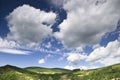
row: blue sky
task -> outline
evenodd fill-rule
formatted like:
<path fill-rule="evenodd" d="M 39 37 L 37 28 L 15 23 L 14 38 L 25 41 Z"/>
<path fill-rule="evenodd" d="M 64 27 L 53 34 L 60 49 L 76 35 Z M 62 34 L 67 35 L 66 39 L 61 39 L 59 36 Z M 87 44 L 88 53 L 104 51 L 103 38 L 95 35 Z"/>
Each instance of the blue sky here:
<path fill-rule="evenodd" d="M 120 0 L 64 0 L 20 0 L 22 1 L 14 0 L 10 1 L 6 0 L 1 0 L 0 3 L 0 11 L 1 9 L 0 18 L 0 66 L 4 65 L 9 64 L 21 67 L 35 66 L 46 67 L 50 68 L 57 67 L 70 69 L 79 68 L 88 69 L 106 66 L 114 64 L 120 63 L 120 27 L 120 9 L 119 11 L 120 5 L 119 6 Z"/>

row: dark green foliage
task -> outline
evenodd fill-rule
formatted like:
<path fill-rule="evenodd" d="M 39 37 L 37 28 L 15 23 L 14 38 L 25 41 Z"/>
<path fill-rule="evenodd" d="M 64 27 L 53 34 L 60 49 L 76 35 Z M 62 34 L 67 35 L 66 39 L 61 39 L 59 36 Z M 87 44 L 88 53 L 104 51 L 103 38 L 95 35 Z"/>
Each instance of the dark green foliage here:
<path fill-rule="evenodd" d="M 80 69 L 74 69 L 73 72 L 81 71 L 80 70 Z"/>

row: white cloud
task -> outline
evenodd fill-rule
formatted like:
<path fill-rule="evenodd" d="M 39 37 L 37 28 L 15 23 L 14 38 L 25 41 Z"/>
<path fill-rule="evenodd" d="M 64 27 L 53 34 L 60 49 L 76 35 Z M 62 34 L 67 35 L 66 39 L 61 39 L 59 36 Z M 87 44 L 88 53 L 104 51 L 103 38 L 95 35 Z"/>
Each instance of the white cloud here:
<path fill-rule="evenodd" d="M 90 53 L 90 54 L 86 60 L 86 61 L 93 62 L 97 62 L 105 65 L 109 65 L 117 63 L 120 63 L 120 41 L 116 40 L 115 41 L 109 42 L 106 47 L 99 47 L 95 49 L 94 50 L 94 51 Z"/>
<path fill-rule="evenodd" d="M 61 32 L 57 32 L 54 34 L 56 38 L 57 38 L 62 41 L 62 42 L 65 46 L 69 48 L 74 47 L 76 47 L 88 45 L 93 45 L 98 43 L 103 35 L 107 32 L 113 31 L 116 27 L 118 21 L 120 17 L 120 8 L 119 10 L 120 4 L 120 0 L 107 0 L 105 3 L 105 1 L 91 0 L 68 0 L 67 3 L 64 4 L 64 8 L 67 12 L 67 19 L 66 19 L 59 25 L 60 31 Z M 98 2 L 100 3 L 97 3 Z"/>
<path fill-rule="evenodd" d="M 44 64 L 45 63 L 45 59 L 41 59 L 37 62 L 40 64 Z"/>
<path fill-rule="evenodd" d="M 79 68 L 84 70 L 93 69 L 99 68 L 101 66 L 90 65 L 88 66 L 80 66 Z"/>
<path fill-rule="evenodd" d="M 30 51 L 26 51 L 17 49 L 15 48 L 20 48 L 21 46 L 17 43 L 16 42 L 11 40 L 7 40 L 6 38 L 4 39 L 0 37 L 0 52 L 5 53 L 13 54 L 17 54 L 26 55 L 30 53 Z"/>
<path fill-rule="evenodd" d="M 48 44 L 44 46 L 47 48 L 51 48 L 52 46 L 51 42 L 48 42 Z"/>
<path fill-rule="evenodd" d="M 2 48 L 0 48 L 0 52 L 5 53 L 13 54 L 26 55 L 30 53 L 29 51 L 25 51 L 16 49 Z"/>
<path fill-rule="evenodd" d="M 68 65 L 63 68 L 71 70 L 76 69 L 72 66 L 70 66 Z"/>
<path fill-rule="evenodd" d="M 48 0 L 48 1 L 58 7 L 62 7 L 64 5 L 62 4 L 68 1 L 66 0 Z"/>
<path fill-rule="evenodd" d="M 100 60 L 96 61 L 97 62 L 98 62 L 106 66 L 115 64 L 120 63 L 120 57 L 108 57 L 104 58 Z"/>
<path fill-rule="evenodd" d="M 83 48 L 81 47 L 77 47 L 76 50 L 76 52 L 83 52 Z"/>
<path fill-rule="evenodd" d="M 88 58 L 87 57 L 87 61 L 95 61 L 100 59 L 104 57 L 107 57 L 109 54 L 108 50 L 104 47 L 98 47 L 100 48 L 96 48 L 92 53 L 91 52 Z"/>
<path fill-rule="evenodd" d="M 41 41 L 49 35 L 51 35 L 52 30 L 51 27 L 54 23 L 55 22 L 56 14 L 52 12 L 48 12 L 42 11 L 39 9 L 37 9 L 31 6 L 27 5 L 22 5 L 24 6 L 20 6 L 13 10 L 14 11 L 10 13 L 7 17 L 10 33 L 7 36 L 8 39 L 10 39 L 14 40 L 23 45 L 27 45 L 31 47 L 38 45 L 42 42 Z"/>
<path fill-rule="evenodd" d="M 14 41 L 12 41 L 5 39 L 4 39 L 0 37 L 0 48 L 10 48 L 19 47 L 21 46 Z"/>
<path fill-rule="evenodd" d="M 87 66 L 81 66 L 78 68 L 85 70 L 89 69 L 88 68 Z"/>
<path fill-rule="evenodd" d="M 80 69 L 84 70 L 93 69 L 100 68 L 97 66 L 93 66 L 95 65 L 89 66 L 82 66 L 76 67 L 69 65 L 68 65 L 63 68 L 71 70 L 78 69 L 82 70 Z"/>
<path fill-rule="evenodd" d="M 46 60 L 51 57 L 54 57 L 50 54 L 49 54 L 45 57 L 45 61 Z"/>
<path fill-rule="evenodd" d="M 38 61 L 39 64 L 45 64 L 45 63 L 48 59 L 49 58 L 54 57 L 50 54 L 46 54 L 48 55 Z"/>
<path fill-rule="evenodd" d="M 73 64 L 78 64 L 80 62 L 80 58 L 79 54 L 70 54 L 67 58 L 68 61 Z"/>
<path fill-rule="evenodd" d="M 95 49 L 101 46 L 99 45 L 101 44 L 97 44 L 93 46 L 93 49 Z"/>
<path fill-rule="evenodd" d="M 60 48 L 59 50 L 57 47 L 56 52 L 60 52 Z"/>
<path fill-rule="evenodd" d="M 80 60 L 86 59 L 87 57 L 87 56 L 82 54 L 76 53 L 69 53 L 67 57 L 67 61 L 72 64 L 76 65 L 79 64 Z"/>
<path fill-rule="evenodd" d="M 119 33 L 118 40 L 120 40 L 120 35 Z"/>

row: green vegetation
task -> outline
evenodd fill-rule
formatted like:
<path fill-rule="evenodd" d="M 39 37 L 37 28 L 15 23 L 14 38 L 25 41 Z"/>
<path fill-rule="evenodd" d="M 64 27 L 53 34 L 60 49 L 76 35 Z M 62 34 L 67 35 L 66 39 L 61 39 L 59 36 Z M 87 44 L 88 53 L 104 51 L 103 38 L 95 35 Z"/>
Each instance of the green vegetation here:
<path fill-rule="evenodd" d="M 78 78 L 77 80 L 110 80 L 114 78 L 120 78 L 120 64 L 115 64 L 117 65 L 114 65 L 106 67 L 95 69 L 91 70 L 77 71 L 73 73 L 73 77 L 74 76 Z"/>
<path fill-rule="evenodd" d="M 95 69 L 88 70 L 84 70 L 76 69 L 72 71 L 70 70 L 58 68 L 46 68 L 36 67 L 20 68 L 13 66 L 8 65 L 1 67 L 0 68 L 0 80 L 112 80 L 114 78 L 120 78 L 120 64 L 115 64 L 117 65 L 114 65 L 106 67 Z"/>
<path fill-rule="evenodd" d="M 28 67 L 24 69 L 26 70 L 37 73 L 42 74 L 55 74 L 66 73 L 70 72 L 70 70 L 58 68 L 48 68 L 36 67 Z"/>

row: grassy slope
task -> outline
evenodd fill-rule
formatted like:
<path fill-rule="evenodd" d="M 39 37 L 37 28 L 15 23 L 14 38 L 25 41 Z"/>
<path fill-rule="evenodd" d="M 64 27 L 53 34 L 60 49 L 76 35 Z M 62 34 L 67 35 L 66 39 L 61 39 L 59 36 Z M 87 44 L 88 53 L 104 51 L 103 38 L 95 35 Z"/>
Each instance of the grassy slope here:
<path fill-rule="evenodd" d="M 24 69 L 30 71 L 41 74 L 55 74 L 66 73 L 70 72 L 70 70 L 58 68 L 48 68 L 36 67 L 28 67 Z"/>
<path fill-rule="evenodd" d="M 34 73 L 29 71 L 25 70 L 24 69 L 13 66 L 9 65 L 5 65 L 7 66 L 0 67 L 0 80 L 37 80 L 36 76 L 38 75 Z"/>
<path fill-rule="evenodd" d="M 110 80 L 114 78 L 120 78 L 120 64 L 115 64 L 117 65 L 114 65 L 106 67 L 95 69 L 90 70 L 80 71 L 73 72 L 73 75 L 79 79 L 77 80 Z"/>
<path fill-rule="evenodd" d="M 95 69 L 90 70 L 76 71 L 72 71 L 64 69 L 56 68 L 52 68 L 50 69 L 46 68 L 34 67 L 30 67 L 23 69 L 16 67 L 8 65 L 4 66 L 5 67 L 0 67 L 0 80 L 111 80 L 113 78 L 120 78 L 120 64 L 115 64 L 117 65 L 114 65 L 106 67 Z M 39 72 L 41 73 L 38 73 Z M 45 72 L 47 73 L 44 73 Z"/>

